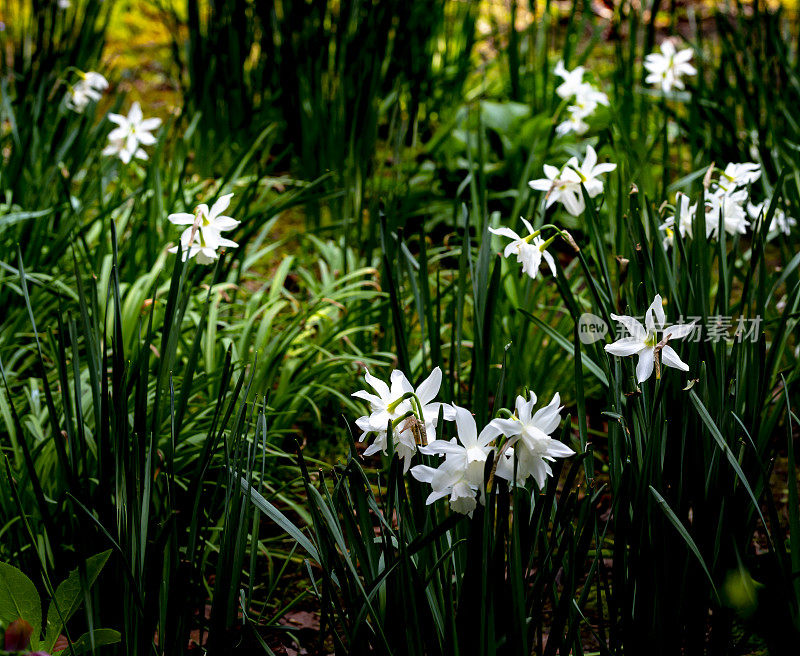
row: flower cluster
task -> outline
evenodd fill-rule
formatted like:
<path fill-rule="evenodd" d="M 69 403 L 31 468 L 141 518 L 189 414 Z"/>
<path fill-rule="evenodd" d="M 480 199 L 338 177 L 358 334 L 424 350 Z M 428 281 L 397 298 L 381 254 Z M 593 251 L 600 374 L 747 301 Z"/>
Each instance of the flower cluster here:
<path fill-rule="evenodd" d="M 224 247 L 235 248 L 239 244 L 222 236 L 222 232 L 235 228 L 241 222 L 222 214 L 228 207 L 233 194 L 228 194 L 219 198 L 210 208 L 205 204 L 198 205 L 192 213 L 181 212 L 170 214 L 167 219 L 173 224 L 189 226 L 181 233 L 180 244 L 169 248 L 169 252 L 174 253 L 180 251 L 183 262 L 195 256 L 200 264 L 209 264 L 219 258 L 218 249 Z M 138 102 L 133 102 L 127 116 L 109 112 L 108 119 L 117 126 L 108 135 L 108 145 L 102 150 L 103 155 L 118 157 L 125 165 L 135 159 L 147 160 L 148 156 L 143 147 L 155 144 L 158 139 L 151 133 L 161 125 L 161 118 L 145 118 Z M 108 82 L 100 73 L 91 72 L 79 72 L 81 79 L 69 89 L 67 96 L 67 107 L 79 113 L 83 112 L 90 102 L 99 100 L 102 91 L 108 87 Z"/>
<path fill-rule="evenodd" d="M 83 113 L 90 102 L 97 102 L 101 97 L 104 90 L 108 88 L 108 82 L 104 76 L 94 71 L 84 72 L 78 72 L 80 80 L 70 87 L 67 93 L 66 100 L 66 104 L 69 109 L 78 113 Z"/>
<path fill-rule="evenodd" d="M 408 471 L 412 458 L 416 453 L 418 444 L 426 444 L 429 439 L 436 441 L 436 425 L 441 411 L 445 420 L 451 421 L 455 419 L 455 411 L 449 406 L 434 401 L 441 385 L 442 375 L 440 368 L 436 367 L 427 378 L 415 389 L 399 369 L 392 372 L 389 385 L 366 372 L 365 381 L 376 393 L 363 390 L 352 395 L 368 402 L 371 414 L 359 418 L 355 423 L 362 433 L 359 439 L 363 442 L 369 434 L 375 435 L 375 439 L 365 452 L 368 456 L 378 452 L 387 454 L 389 434 L 391 434 L 393 448 L 404 463 L 404 471 Z"/>
<path fill-rule="evenodd" d="M 386 455 L 390 439 L 394 452 L 403 462 L 404 473 L 409 471 L 415 479 L 432 487 L 426 503 L 447 497 L 452 511 L 471 515 L 483 497 L 486 467 L 490 460 L 497 477 L 507 480 L 510 484 L 523 485 L 532 476 L 541 490 L 552 471 L 548 463 L 559 457 L 567 457 L 575 454 L 572 449 L 550 436 L 560 423 L 560 396 L 556 394 L 550 404 L 534 413 L 536 396 L 532 393 L 528 402 L 521 396 L 516 399 L 516 414 L 506 411 L 508 418 L 494 418 L 480 432 L 471 412 L 464 407 L 439 403 L 434 400 L 441 385 L 442 371 L 437 367 L 415 390 L 402 372 L 395 370 L 390 374 L 389 385 L 366 372 L 365 380 L 375 393 L 363 390 L 352 395 L 369 403 L 370 414 L 357 418 L 356 424 L 362 432 L 360 442 L 372 434 L 375 440 L 364 452 L 367 456 L 380 452 Z M 455 422 L 457 436 L 450 439 L 436 439 L 436 426 L 440 418 Z M 436 467 L 420 464 L 410 468 L 411 461 L 418 451 L 423 455 L 440 457 L 444 460 Z"/>
<path fill-rule="evenodd" d="M 594 198 L 603 192 L 604 186 L 599 176 L 616 169 L 616 164 L 610 163 L 598 163 L 597 153 L 591 145 L 587 145 L 586 154 L 583 163 L 579 163 L 576 157 L 571 157 L 561 169 L 546 164 L 543 168 L 545 178 L 533 180 L 528 183 L 532 189 L 546 192 L 546 208 L 550 208 L 556 201 L 561 203 L 571 216 L 580 216 L 585 209 L 585 203 L 581 188 L 582 183 L 590 199 Z"/>
<path fill-rule="evenodd" d="M 754 204 L 748 200 L 749 196 L 748 187 L 760 179 L 761 173 L 760 165 L 745 161 L 744 163 L 729 163 L 724 170 L 710 168 L 707 178 L 708 191 L 705 196 L 704 211 L 707 240 L 718 237 L 720 226 L 730 235 L 746 234 L 749 226 L 757 230 L 769 207 L 769 200 Z M 675 230 L 684 239 L 693 237 L 693 224 L 698 204 L 690 205 L 689 197 L 679 192 L 676 197 L 674 213 L 666 218 L 660 229 L 666 233 L 664 241 L 665 248 L 673 245 Z M 780 207 L 776 207 L 766 236 L 771 239 L 780 234 L 790 234 L 792 227 L 797 224 L 795 219 L 787 216 Z M 748 218 L 753 220 L 752 226 Z"/>
<path fill-rule="evenodd" d="M 563 100 L 572 100 L 572 104 L 567 107 L 568 119 L 557 126 L 556 131 L 560 136 L 573 132 L 579 135 L 585 134 L 590 127 L 584 120 L 594 113 L 599 105 L 609 106 L 609 100 L 606 94 L 599 90 L 589 82 L 583 79 L 585 69 L 581 65 L 569 72 L 565 67 L 562 60 L 558 61 L 554 70 L 555 75 L 562 78 L 563 82 L 556 88 L 556 92 Z"/>
<path fill-rule="evenodd" d="M 697 70 L 689 63 L 693 56 L 693 50 L 689 48 L 677 51 L 672 40 L 667 39 L 661 43 L 660 51 L 647 55 L 644 62 L 644 67 L 648 73 L 645 79 L 645 83 L 659 85 L 664 93 L 669 93 L 674 88 L 682 90 L 686 87 L 682 79 L 684 75 L 692 76 L 697 74 Z"/>

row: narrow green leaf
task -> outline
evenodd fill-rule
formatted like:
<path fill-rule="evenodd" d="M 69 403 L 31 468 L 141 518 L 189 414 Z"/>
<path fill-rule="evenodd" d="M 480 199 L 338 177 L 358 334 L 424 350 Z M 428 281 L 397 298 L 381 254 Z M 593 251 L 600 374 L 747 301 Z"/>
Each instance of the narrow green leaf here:
<path fill-rule="evenodd" d="M 708 579 L 717 598 L 718 594 L 713 580 L 705 562 L 696 544 L 691 536 L 665 500 L 656 490 L 651 484 L 649 487 L 651 493 L 668 518 L 697 559 Z"/>

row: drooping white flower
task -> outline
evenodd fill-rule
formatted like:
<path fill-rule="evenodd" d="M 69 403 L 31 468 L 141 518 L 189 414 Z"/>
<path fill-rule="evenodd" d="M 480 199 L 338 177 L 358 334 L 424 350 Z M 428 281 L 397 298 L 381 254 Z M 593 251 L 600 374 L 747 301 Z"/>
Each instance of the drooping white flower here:
<path fill-rule="evenodd" d="M 151 133 L 161 125 L 161 119 L 157 118 L 144 119 L 141 108 L 138 102 L 134 102 L 127 116 L 110 113 L 107 118 L 118 126 L 108 135 L 109 145 L 101 152 L 105 155 L 118 156 L 123 163 L 128 164 L 133 157 L 144 160 L 148 158 L 147 154 L 141 146 L 147 146 L 156 143 L 156 137 Z"/>
<path fill-rule="evenodd" d="M 679 191 L 676 195 L 676 204 L 675 213 L 666 219 L 660 228 L 666 232 L 664 239 L 664 247 L 666 248 L 672 245 L 674 241 L 674 231 L 677 230 L 683 239 L 687 238 L 693 238 L 692 227 L 695 214 L 697 208 L 697 204 L 689 206 L 689 197 Z"/>
<path fill-rule="evenodd" d="M 528 236 L 521 237 L 509 227 L 489 228 L 491 233 L 512 239 L 506 246 L 502 255 L 507 258 L 516 253 L 517 262 L 522 264 L 522 272 L 535 279 L 544 258 L 550 268 L 551 273 L 555 274 L 555 262 L 552 256 L 546 249 L 546 243 L 538 233 L 525 218 L 520 217 L 528 231 Z"/>
<path fill-rule="evenodd" d="M 588 145 L 583 163 L 579 163 L 576 157 L 569 158 L 562 170 L 546 164 L 543 168 L 546 177 L 541 179 L 533 180 L 528 183 L 532 189 L 547 192 L 546 208 L 549 208 L 554 202 L 559 201 L 572 216 L 579 216 L 585 209 L 585 202 L 579 185 L 583 184 L 590 198 L 594 198 L 603 191 L 603 183 L 599 176 L 616 169 L 616 164 L 610 163 L 597 164 L 597 154 L 592 146 Z"/>
<path fill-rule="evenodd" d="M 660 52 L 651 53 L 645 57 L 644 67 L 649 73 L 645 79 L 645 83 L 660 85 L 664 93 L 669 93 L 673 88 L 684 89 L 685 85 L 682 79 L 684 75 L 692 76 L 697 74 L 696 69 L 689 63 L 693 55 L 693 50 L 689 48 L 677 52 L 674 44 L 670 39 L 661 43 Z"/>
<path fill-rule="evenodd" d="M 747 191 L 743 189 L 729 193 L 724 193 L 713 194 L 706 197 L 706 229 L 709 237 L 717 237 L 721 216 L 725 232 L 732 235 L 741 234 L 746 234 L 749 223 L 743 204 L 747 198 Z"/>
<path fill-rule="evenodd" d="M 84 74 L 82 81 L 89 87 L 97 92 L 101 92 L 108 88 L 108 81 L 103 75 L 95 71 L 89 71 Z"/>
<path fill-rule="evenodd" d="M 589 124 L 584 121 L 584 115 L 579 112 L 573 111 L 573 107 L 571 105 L 568 109 L 568 118 L 560 123 L 556 127 L 556 133 L 561 136 L 571 133 L 574 133 L 578 135 L 584 135 L 589 129 Z"/>
<path fill-rule="evenodd" d="M 718 180 L 716 183 L 717 188 L 727 194 L 733 193 L 737 188 L 746 186 L 755 182 L 761 177 L 761 168 L 759 164 L 748 162 L 742 163 L 730 163 L 726 166 L 725 170 L 720 172 Z"/>
<path fill-rule="evenodd" d="M 616 169 L 617 165 L 613 163 L 597 163 L 598 159 L 597 155 L 594 149 L 591 145 L 587 145 L 585 157 L 583 163 L 579 164 L 576 157 L 572 157 L 566 164 L 566 168 L 575 171 L 578 175 L 586 190 L 591 199 L 603 192 L 603 183 L 599 176 Z"/>
<path fill-rule="evenodd" d="M 431 484 L 432 490 L 425 503 L 430 504 L 438 499 L 448 496 L 451 509 L 459 513 L 471 515 L 477 505 L 476 494 L 483 488 L 485 464 L 492 451 L 491 443 L 500 435 L 498 428 L 490 423 L 478 434 L 476 422 L 469 410 L 453 405 L 453 409 L 458 437 L 450 440 L 435 440 L 426 447 L 420 447 L 420 452 L 430 455 L 445 455 L 445 460 L 436 468 L 423 465 L 418 465 L 411 469 L 411 473 L 418 481 Z"/>
<path fill-rule="evenodd" d="M 551 165 L 546 164 L 542 167 L 546 178 L 529 181 L 529 185 L 532 189 L 546 192 L 546 207 L 548 208 L 556 202 L 561 202 L 569 213 L 574 216 L 579 216 L 586 208 L 580 188 L 580 178 L 576 172 L 570 169 L 562 171 Z"/>
<path fill-rule="evenodd" d="M 239 225 L 240 221 L 221 214 L 230 206 L 230 201 L 234 194 L 231 193 L 220 197 L 210 208 L 205 204 L 198 205 L 193 214 L 184 212 L 170 214 L 167 219 L 175 225 L 188 225 L 181 235 L 180 246 L 183 261 L 196 256 L 198 263 L 209 264 L 218 258 L 217 249 L 223 247 L 238 248 L 238 243 L 221 236 L 221 232 L 230 230 Z M 178 252 L 179 246 L 173 246 L 168 251 L 172 253 Z"/>
<path fill-rule="evenodd" d="M 101 97 L 103 92 L 108 86 L 108 82 L 105 77 L 96 72 L 90 71 L 85 73 L 81 73 L 81 79 L 67 91 L 67 108 L 78 113 L 82 113 L 90 102 L 97 102 Z"/>
<path fill-rule="evenodd" d="M 560 404 L 560 396 L 557 392 L 549 404 L 533 413 L 533 408 L 537 402 L 537 396 L 532 392 L 528 401 L 522 396 L 516 398 L 516 416 L 510 419 L 497 418 L 491 421 L 509 440 L 509 447 L 498 463 L 496 475 L 507 480 L 513 484 L 523 485 L 529 476 L 533 476 L 540 490 L 544 487 L 547 476 L 552 476 L 552 471 L 547 461 L 553 462 L 556 457 L 567 457 L 574 455 L 574 451 L 562 442 L 551 437 L 552 432 L 557 428 L 561 420 L 560 413 L 563 408 Z M 514 477 L 515 457 L 516 455 L 516 478 Z"/>
<path fill-rule="evenodd" d="M 575 94 L 575 104 L 580 110 L 589 114 L 593 112 L 600 105 L 609 106 L 609 100 L 607 95 L 603 92 L 598 90 L 591 84 L 587 82 L 579 86 Z"/>
<path fill-rule="evenodd" d="M 652 374 L 654 367 L 656 348 L 663 342 L 660 354 L 662 364 L 685 371 L 689 370 L 688 365 L 682 361 L 673 348 L 666 343 L 671 339 L 682 339 L 694 330 L 694 323 L 665 326 L 665 316 L 660 295 L 657 294 L 646 313 L 645 320 L 646 328 L 634 317 L 611 314 L 611 318 L 621 323 L 630 334 L 604 346 L 608 353 L 620 357 L 639 355 L 636 371 L 637 379 L 640 383 L 647 380 Z"/>
<path fill-rule="evenodd" d="M 590 128 L 585 119 L 592 115 L 600 104 L 608 106 L 609 102 L 607 95 L 594 87 L 590 82 L 582 82 L 583 68 L 579 67 L 572 72 L 567 71 L 563 67 L 563 62 L 558 62 L 556 69 L 556 74 L 564 78 L 565 82 L 557 88 L 557 93 L 564 99 L 573 98 L 573 104 L 567 107 L 568 118 L 556 127 L 557 134 L 562 135 L 573 132 L 581 136 Z"/>
<path fill-rule="evenodd" d="M 367 456 L 380 452 L 387 455 L 389 424 L 393 424 L 392 433 L 394 450 L 404 463 L 404 472 L 408 470 L 411 460 L 417 450 L 417 437 L 414 422 L 421 409 L 426 438 L 435 441 L 436 433 L 436 425 L 441 407 L 444 420 L 451 420 L 455 418 L 455 411 L 449 406 L 433 401 L 441 386 L 442 372 L 437 366 L 428 377 L 415 390 L 402 371 L 394 370 L 390 376 L 390 386 L 366 372 L 365 379 L 377 394 L 364 390 L 354 392 L 352 396 L 368 401 L 371 413 L 357 419 L 356 424 L 362 432 L 359 441 L 364 441 L 368 435 L 375 434 L 375 439 L 363 454 Z M 419 405 L 415 405 L 412 394 L 416 395 Z M 410 413 L 414 413 L 414 417 L 409 416 L 403 420 Z"/>
<path fill-rule="evenodd" d="M 616 169 L 616 164 L 610 163 L 597 164 L 597 154 L 592 146 L 588 144 L 586 154 L 583 163 L 579 163 L 576 157 L 570 158 L 561 170 L 549 165 L 544 165 L 545 178 L 530 181 L 529 186 L 533 189 L 547 192 L 546 207 L 550 207 L 554 202 L 559 201 L 572 216 L 579 216 L 585 209 L 585 202 L 579 185 L 583 184 L 589 197 L 593 198 L 603 192 L 603 183 L 599 176 Z"/>
<path fill-rule="evenodd" d="M 419 406 L 415 406 L 416 412 L 421 412 L 425 427 L 425 439 L 430 443 L 437 439 L 436 430 L 441 409 L 444 420 L 452 422 L 455 418 L 455 411 L 451 405 L 434 401 L 440 390 L 442 379 L 442 370 L 437 366 L 432 371 L 430 375 L 416 388 L 415 393 Z"/>
<path fill-rule="evenodd" d="M 58 8 L 63 10 L 67 9 L 72 6 L 71 5 L 71 0 L 57 0 L 57 4 Z"/>
<path fill-rule="evenodd" d="M 569 72 L 564 65 L 563 60 L 559 60 L 556 64 L 554 71 L 555 75 L 562 78 L 565 81 L 556 88 L 556 92 L 559 97 L 566 99 L 576 94 L 583 83 L 583 77 L 585 70 L 583 66 L 579 66 Z"/>
<path fill-rule="evenodd" d="M 390 385 L 375 377 L 367 370 L 365 374 L 365 381 L 377 394 L 364 390 L 356 391 L 351 395 L 369 402 L 370 414 L 357 419 L 355 423 L 362 432 L 359 441 L 364 441 L 368 435 L 375 434 L 376 440 L 364 451 L 367 456 L 380 452 L 386 455 L 389 426 L 411 411 L 411 401 L 402 397 L 414 390 L 402 371 L 394 370 L 390 376 Z M 408 439 L 400 440 L 401 434 L 407 431 L 392 430 L 395 443 L 395 449 L 401 459 L 410 459 L 416 451 L 416 443 L 413 439 L 413 435 L 408 436 L 414 444 L 408 444 Z"/>
<path fill-rule="evenodd" d="M 476 491 L 469 483 L 460 459 L 449 457 L 437 469 L 426 465 L 418 465 L 410 469 L 412 476 L 422 483 L 431 484 L 432 490 L 425 503 L 430 504 L 441 498 L 448 496 L 450 508 L 457 513 L 471 515 L 477 506 L 476 497 Z M 455 445 L 455 437 L 451 442 Z"/>
<path fill-rule="evenodd" d="M 562 135 L 572 132 L 581 135 L 588 131 L 589 125 L 584 120 L 593 114 L 597 108 L 599 104 L 609 105 L 608 97 L 603 93 L 597 90 L 590 84 L 584 83 L 579 88 L 574 99 L 574 104 L 567 107 L 568 119 L 559 124 L 556 128 L 557 134 Z"/>
<path fill-rule="evenodd" d="M 797 220 L 786 215 L 785 211 L 779 205 L 775 209 L 767 234 L 767 239 L 772 239 L 781 234 L 788 236 L 791 235 L 792 228 L 797 225 Z M 770 199 L 756 205 L 749 203 L 747 209 L 749 215 L 753 221 L 752 226 L 754 231 L 760 230 L 761 221 L 766 217 L 771 201 Z"/>

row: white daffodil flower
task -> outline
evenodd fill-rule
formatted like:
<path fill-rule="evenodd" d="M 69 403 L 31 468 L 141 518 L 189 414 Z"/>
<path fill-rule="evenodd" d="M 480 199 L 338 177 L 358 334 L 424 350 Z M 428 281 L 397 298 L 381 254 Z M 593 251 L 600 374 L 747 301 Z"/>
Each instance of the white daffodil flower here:
<path fill-rule="evenodd" d="M 568 119 L 559 124 L 556 128 L 557 134 L 562 135 L 572 132 L 581 135 L 588 131 L 589 126 L 584 119 L 592 115 L 599 104 L 608 104 L 608 99 L 605 93 L 597 91 L 589 84 L 585 84 L 580 87 L 579 93 L 575 97 L 575 102 L 567 108 L 568 115 Z"/>
<path fill-rule="evenodd" d="M 89 71 L 84 74 L 82 81 L 91 89 L 99 93 L 108 88 L 108 80 L 101 74 L 94 71 Z"/>
<path fill-rule="evenodd" d="M 585 209 L 585 202 L 579 185 L 583 184 L 590 198 L 594 198 L 603 191 L 603 183 L 599 176 L 616 169 L 616 164 L 610 163 L 597 164 L 597 154 L 592 146 L 588 144 L 586 154 L 583 163 L 579 163 L 576 157 L 571 157 L 560 172 L 556 167 L 547 165 L 543 167 L 546 178 L 533 180 L 528 183 L 532 189 L 547 192 L 546 208 L 549 208 L 556 201 L 561 202 L 569 213 L 574 216 L 580 216 Z"/>
<path fill-rule="evenodd" d="M 441 408 L 444 420 L 453 421 L 456 415 L 455 411 L 451 405 L 434 401 L 440 390 L 442 379 L 442 370 L 437 366 L 432 371 L 430 375 L 416 388 L 415 393 L 416 400 L 419 404 L 417 411 L 421 411 L 425 426 L 425 433 L 426 441 L 430 443 L 437 439 L 436 429 Z"/>
<path fill-rule="evenodd" d="M 542 167 L 546 178 L 529 181 L 529 185 L 532 189 L 546 192 L 546 207 L 548 208 L 556 202 L 561 202 L 569 213 L 574 216 L 578 216 L 585 210 L 585 203 L 580 188 L 580 178 L 576 172 L 567 168 L 563 172 L 551 165 L 546 164 Z"/>
<path fill-rule="evenodd" d="M 493 449 L 490 445 L 500 433 L 498 428 L 490 423 L 478 434 L 476 421 L 468 409 L 452 405 L 459 440 L 434 440 L 426 447 L 420 447 L 420 452 L 430 455 L 445 455 L 445 461 L 437 468 L 421 465 L 414 466 L 410 472 L 418 481 L 431 484 L 432 490 L 425 503 L 430 504 L 441 498 L 448 496 L 451 509 L 456 512 L 471 515 L 477 505 L 476 494 L 483 489 L 485 464 Z"/>
<path fill-rule="evenodd" d="M 792 230 L 797 224 L 797 220 L 786 215 L 785 211 L 780 206 L 776 207 L 767 234 L 767 239 L 772 239 L 782 234 L 787 236 L 791 235 Z M 752 225 L 754 232 L 760 229 L 761 223 L 768 211 L 771 200 L 767 200 L 756 205 L 748 202 L 747 211 L 753 221 Z"/>
<path fill-rule="evenodd" d="M 689 63 L 693 55 L 693 50 L 689 48 L 677 52 L 674 43 L 670 40 L 665 40 L 660 47 L 661 52 L 651 53 L 645 57 L 644 67 L 649 73 L 645 79 L 645 83 L 660 85 L 665 94 L 671 92 L 673 88 L 684 89 L 685 85 L 682 79 L 684 75 L 692 76 L 697 74 L 696 69 Z"/>
<path fill-rule="evenodd" d="M 539 234 L 525 218 L 520 217 L 528 231 L 529 235 L 522 237 L 508 227 L 488 228 L 491 233 L 512 239 L 506 246 L 502 255 L 506 258 L 516 254 L 517 262 L 522 264 L 522 272 L 535 279 L 539 271 L 543 259 L 548 263 L 551 273 L 555 273 L 555 260 L 546 249 L 548 245 Z"/>
<path fill-rule="evenodd" d="M 355 423 L 362 433 L 358 440 L 363 442 L 369 434 L 375 434 L 376 439 L 363 453 L 368 456 L 381 452 L 386 456 L 389 425 L 399 421 L 411 411 L 411 400 L 404 396 L 413 392 L 413 388 L 402 371 L 394 370 L 390 376 L 390 385 L 375 377 L 367 370 L 365 374 L 365 381 L 377 394 L 362 390 L 352 393 L 353 397 L 360 398 L 368 402 L 371 414 L 358 418 Z M 407 431 L 392 430 L 396 451 L 402 460 L 410 459 L 416 451 L 416 444 L 412 435 L 405 435 L 405 438 L 411 437 L 411 445 L 408 439 L 400 439 L 400 434 Z"/>
<path fill-rule="evenodd" d="M 134 102 L 127 116 L 111 113 L 107 117 L 118 126 L 108 136 L 109 144 L 101 153 L 105 155 L 118 156 L 123 163 L 128 164 L 133 157 L 144 160 L 148 158 L 147 154 L 141 146 L 147 146 L 156 143 L 156 137 L 151 133 L 161 125 L 161 119 L 157 118 L 144 119 L 141 108 L 138 102 Z"/>
<path fill-rule="evenodd" d="M 364 441 L 368 435 L 372 434 L 376 436 L 372 444 L 365 450 L 364 455 L 368 456 L 380 452 L 386 455 L 388 446 L 388 427 L 392 424 L 392 434 L 395 451 L 404 463 L 404 472 L 408 471 L 412 459 L 417 450 L 417 439 L 419 431 L 415 430 L 415 421 L 420 419 L 418 415 L 422 414 L 426 438 L 435 441 L 436 427 L 441 407 L 444 420 L 453 420 L 456 412 L 449 406 L 433 401 L 440 389 L 442 377 L 441 369 L 437 366 L 427 378 L 415 390 L 402 371 L 394 370 L 390 376 L 390 386 L 366 372 L 365 379 L 377 394 L 363 390 L 355 392 L 352 396 L 367 401 L 370 408 L 370 414 L 357 419 L 356 424 L 362 432 L 359 441 Z"/>
<path fill-rule="evenodd" d="M 598 158 L 594 149 L 591 145 L 587 145 L 586 155 L 582 164 L 579 164 L 576 157 L 572 157 L 566 164 L 566 168 L 575 171 L 578 175 L 586 190 L 591 199 L 602 193 L 604 188 L 603 183 L 599 176 L 616 169 L 617 165 L 613 163 L 597 163 Z"/>
<path fill-rule="evenodd" d="M 180 239 L 180 247 L 176 245 L 169 248 L 168 252 L 177 254 L 179 247 L 182 254 L 182 262 L 192 258 L 196 258 L 197 262 L 205 265 L 213 263 L 218 257 L 216 249 L 203 245 L 200 241 L 200 230 L 189 227 L 183 232 Z"/>
<path fill-rule="evenodd" d="M 455 458 L 449 458 L 437 468 L 424 465 L 417 465 L 410 470 L 413 477 L 423 483 L 431 484 L 432 490 L 425 503 L 430 504 L 441 498 L 449 496 L 449 503 L 452 510 L 461 514 L 471 515 L 477 506 L 476 491 L 469 483 L 461 464 L 462 460 Z M 455 445 L 455 437 L 452 441 Z"/>
<path fill-rule="evenodd" d="M 749 222 L 743 205 L 747 198 L 747 191 L 743 189 L 732 193 L 716 194 L 706 196 L 706 230 L 710 238 L 718 236 L 719 225 L 721 216 L 725 232 L 732 235 L 741 234 L 746 234 Z"/>
<path fill-rule="evenodd" d="M 556 88 L 556 92 L 558 96 L 564 99 L 569 98 L 577 93 L 583 83 L 583 76 L 585 71 L 584 67 L 580 66 L 571 71 L 567 70 L 564 65 L 563 60 L 559 60 L 555 65 L 554 74 L 565 81 Z"/>
<path fill-rule="evenodd" d="M 532 392 L 528 401 L 522 396 L 516 398 L 516 416 L 510 419 L 496 418 L 491 423 L 507 437 L 509 446 L 498 462 L 496 475 L 507 480 L 513 484 L 522 485 L 532 475 L 540 490 L 544 487 L 547 477 L 552 475 L 552 471 L 547 462 L 559 457 L 569 457 L 575 453 L 571 448 L 551 436 L 561 421 L 560 411 L 564 408 L 560 404 L 560 396 L 557 392 L 549 404 L 533 413 L 533 408 L 537 402 L 537 396 Z M 516 456 L 516 478 L 514 477 L 515 457 Z"/>
<path fill-rule="evenodd" d="M 685 371 L 689 370 L 688 365 L 682 361 L 673 348 L 666 343 L 671 339 L 682 339 L 694 330 L 694 321 L 690 324 L 678 324 L 666 327 L 661 297 L 657 294 L 646 313 L 644 326 L 634 317 L 611 314 L 611 318 L 621 323 L 630 334 L 610 344 L 605 345 L 605 350 L 612 355 L 622 357 L 639 355 L 636 371 L 637 380 L 641 383 L 647 380 L 653 372 L 657 348 L 660 347 L 661 362 L 665 365 Z"/>
<path fill-rule="evenodd" d="M 667 218 L 661 226 L 660 229 L 666 232 L 664 239 L 664 248 L 674 245 L 674 231 L 677 230 L 683 239 L 692 238 L 692 227 L 695 214 L 697 208 L 697 204 L 689 206 L 689 197 L 679 191 L 676 195 L 676 206 L 674 215 Z"/>
<path fill-rule="evenodd" d="M 105 77 L 96 72 L 90 71 L 85 73 L 81 73 L 81 78 L 75 85 L 71 87 L 67 93 L 67 108 L 78 113 L 82 113 L 90 102 L 95 102 L 100 99 L 104 90 L 108 88 L 108 82 Z"/>
<path fill-rule="evenodd" d="M 725 170 L 720 172 L 719 178 L 716 183 L 719 190 L 721 190 L 726 194 L 732 194 L 737 188 L 746 186 L 755 182 L 761 177 L 761 168 L 759 164 L 748 162 L 743 163 L 730 163 L 726 166 Z"/>
<path fill-rule="evenodd" d="M 173 246 L 168 251 L 172 253 L 177 253 L 180 247 L 183 261 L 196 256 L 198 263 L 209 264 L 218 258 L 217 249 L 223 247 L 238 248 L 238 243 L 221 236 L 221 232 L 230 230 L 239 225 L 240 221 L 221 214 L 230 206 L 230 201 L 234 194 L 230 193 L 221 197 L 210 208 L 205 204 L 201 204 L 196 207 L 194 213 L 173 213 L 168 216 L 168 220 L 175 225 L 189 225 L 181 235 L 180 246 Z"/>
<path fill-rule="evenodd" d="M 575 99 L 575 103 L 567 108 L 570 121 L 575 122 L 582 121 L 593 114 L 599 104 L 595 100 L 577 97 Z"/>
<path fill-rule="evenodd" d="M 583 120 L 584 116 L 579 112 L 572 111 L 574 107 L 570 106 L 568 109 L 568 119 L 556 125 L 556 133 L 561 136 L 571 133 L 582 135 L 588 131 L 590 126 Z"/>
<path fill-rule="evenodd" d="M 609 106 L 609 100 L 607 95 L 597 89 L 591 84 L 587 82 L 579 86 L 575 94 L 575 105 L 588 113 L 592 113 L 598 105 Z"/>
<path fill-rule="evenodd" d="M 561 97 L 567 98 L 574 97 L 574 103 L 567 108 L 568 118 L 556 127 L 557 134 L 564 135 L 572 132 L 581 135 L 588 131 L 589 125 L 583 120 L 593 114 L 599 104 L 609 106 L 609 100 L 606 94 L 598 90 L 589 82 L 579 82 L 575 84 L 570 80 L 568 88 L 564 88 L 564 92 L 568 91 L 572 92 Z M 565 82 L 559 89 L 566 86 Z"/>

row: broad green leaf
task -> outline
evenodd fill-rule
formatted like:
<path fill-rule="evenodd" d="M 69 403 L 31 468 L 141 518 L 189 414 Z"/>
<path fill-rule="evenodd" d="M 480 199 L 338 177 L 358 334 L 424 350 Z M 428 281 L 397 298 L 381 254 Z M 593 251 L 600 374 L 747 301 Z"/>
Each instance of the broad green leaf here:
<path fill-rule="evenodd" d="M 19 618 L 26 620 L 33 628 L 32 646 L 38 646 L 42 625 L 42 609 L 39 595 L 32 581 L 18 569 L 8 564 L 0 562 L 0 622 L 7 624 Z"/>
<path fill-rule="evenodd" d="M 526 119 L 530 116 L 531 110 L 529 106 L 521 103 L 509 102 L 505 102 L 501 103 L 489 101 L 483 101 L 481 104 L 481 121 L 485 127 L 496 131 L 503 137 L 513 137 L 513 129 L 518 126 L 520 122 Z"/>
<path fill-rule="evenodd" d="M 64 650 L 53 652 L 52 656 L 77 656 L 84 653 L 90 652 L 92 643 L 91 639 L 92 635 L 86 633 Z M 116 644 L 120 642 L 121 636 L 119 632 L 111 629 L 97 629 L 93 631 L 94 646 L 96 647 Z"/>
<path fill-rule="evenodd" d="M 75 569 L 69 574 L 68 578 L 59 585 L 48 609 L 46 635 L 44 645 L 45 651 L 51 651 L 65 624 L 78 609 L 83 602 L 84 592 L 80 577 L 80 569 Z M 91 557 L 86 562 L 86 581 L 88 588 L 92 586 L 109 557 L 110 550 L 104 552 Z"/>

